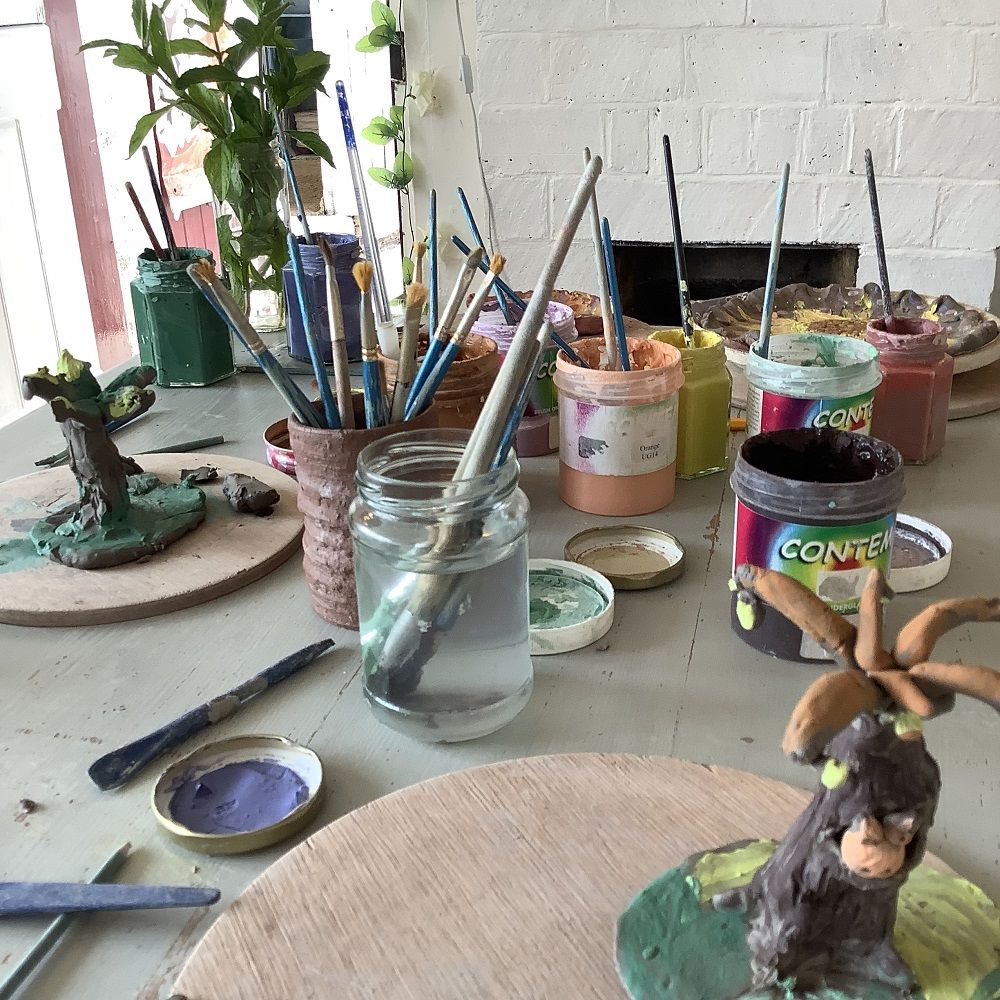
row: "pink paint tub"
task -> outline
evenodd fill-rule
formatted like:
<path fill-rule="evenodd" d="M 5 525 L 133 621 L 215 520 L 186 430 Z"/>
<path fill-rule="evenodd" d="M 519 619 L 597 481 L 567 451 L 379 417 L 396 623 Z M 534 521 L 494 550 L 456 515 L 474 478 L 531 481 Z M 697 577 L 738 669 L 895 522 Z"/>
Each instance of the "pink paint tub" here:
<path fill-rule="evenodd" d="M 295 455 L 291 448 L 287 421 L 287 417 L 273 423 L 266 428 L 263 434 L 266 458 L 269 466 L 296 479 L 296 468 Z"/>

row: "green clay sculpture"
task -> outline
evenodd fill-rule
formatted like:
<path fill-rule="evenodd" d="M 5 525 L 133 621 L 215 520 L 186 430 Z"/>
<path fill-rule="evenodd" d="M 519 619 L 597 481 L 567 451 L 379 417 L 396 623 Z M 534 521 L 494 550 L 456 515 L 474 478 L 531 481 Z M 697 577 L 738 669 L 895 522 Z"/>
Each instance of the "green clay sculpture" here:
<path fill-rule="evenodd" d="M 54 375 L 45 367 L 21 380 L 24 399 L 46 399 L 67 443 L 70 467 L 79 488 L 79 500 L 39 520 L 31 530 L 31 540 L 39 554 L 65 565 L 82 569 L 106 568 L 139 559 L 161 550 L 200 524 L 205 515 L 205 494 L 191 483 L 164 484 L 152 474 L 146 473 L 130 458 L 121 456 L 104 426 L 110 421 L 141 414 L 151 407 L 156 397 L 149 387 L 156 375 L 149 366 L 129 368 L 102 390 L 88 363 L 79 361 L 63 350 Z"/>

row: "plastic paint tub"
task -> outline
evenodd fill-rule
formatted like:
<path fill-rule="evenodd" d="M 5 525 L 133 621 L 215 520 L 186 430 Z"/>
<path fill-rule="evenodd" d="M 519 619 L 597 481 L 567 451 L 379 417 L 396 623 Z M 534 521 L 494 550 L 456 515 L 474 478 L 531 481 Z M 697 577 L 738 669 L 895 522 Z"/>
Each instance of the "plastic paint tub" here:
<path fill-rule="evenodd" d="M 944 445 L 955 360 L 947 354 L 947 336 L 939 323 L 913 318 L 898 317 L 893 319 L 892 332 L 887 332 L 884 319 L 873 320 L 868 326 L 865 339 L 878 351 L 883 380 L 876 393 L 876 418 L 872 429 L 876 436 L 893 444 L 902 454 L 904 461 L 921 464 L 931 461 L 942 449 Z"/>
<path fill-rule="evenodd" d="M 679 350 L 667 344 L 630 338 L 627 343 L 635 365 L 631 371 L 605 371 L 597 368 L 604 340 L 595 338 L 578 342 L 576 350 L 592 368 L 577 367 L 560 351 L 554 380 L 559 393 L 560 451 L 560 496 L 569 506 L 598 515 L 624 516 L 649 513 L 667 506 L 674 497 L 677 438 L 678 394 L 684 380 Z"/>
<path fill-rule="evenodd" d="M 813 332 L 771 336 L 769 357 L 760 357 L 754 344 L 746 360 L 748 434 L 800 427 L 828 428 L 867 434 L 871 432 L 874 392 L 882 379 L 877 352 L 862 340 Z"/>
<path fill-rule="evenodd" d="M 515 449 L 519 458 L 549 454 L 559 449 L 558 397 L 553 379 L 556 368 L 557 347 L 551 343 L 542 351 L 534 384 L 516 436 Z M 507 324 L 495 300 L 487 302 L 472 331 L 497 343 L 501 358 L 505 357 L 517 328 Z M 578 339 L 572 307 L 553 301 L 548 304 L 546 316 L 557 334 L 569 343 Z"/>
<path fill-rule="evenodd" d="M 677 474 L 680 478 L 691 479 L 726 470 L 727 460 L 732 379 L 726 365 L 723 337 L 705 330 L 694 330 L 691 347 L 685 346 L 683 329 L 669 328 L 652 333 L 649 339 L 673 345 L 680 350 L 684 379 L 679 395 Z"/>
<path fill-rule="evenodd" d="M 904 494 L 902 457 L 889 443 L 868 436 L 827 429 L 791 429 L 766 433 L 747 439 L 740 450 L 730 482 L 737 497 L 733 567 L 746 563 L 777 570 L 797 579 L 843 615 L 855 615 L 866 577 L 872 568 L 881 569 L 888 580 L 896 512 Z M 830 659 L 824 650 L 774 609 L 758 600 L 755 626 L 746 630 L 737 619 L 737 596 L 732 597 L 732 627 L 743 640 L 756 649 L 784 659 L 806 661 Z"/>
<path fill-rule="evenodd" d="M 333 249 L 349 360 L 361 360 L 359 313 L 360 293 L 352 274 L 352 266 L 360 260 L 360 247 L 358 239 L 353 235 L 320 233 Z M 327 305 L 325 264 L 319 246 L 303 244 L 300 237 L 300 249 L 307 295 L 314 310 L 314 321 L 322 355 L 327 364 L 332 363 L 332 352 L 329 311 Z M 287 321 L 287 346 L 289 354 L 300 360 L 310 361 L 309 354 L 292 266 L 290 262 L 282 268 L 282 279 L 285 296 Z"/>

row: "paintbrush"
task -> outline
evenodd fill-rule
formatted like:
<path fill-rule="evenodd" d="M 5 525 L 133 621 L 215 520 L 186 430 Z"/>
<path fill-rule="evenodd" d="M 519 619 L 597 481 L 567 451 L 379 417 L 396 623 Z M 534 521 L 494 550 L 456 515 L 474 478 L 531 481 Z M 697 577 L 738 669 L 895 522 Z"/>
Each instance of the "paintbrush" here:
<path fill-rule="evenodd" d="M 397 371 L 397 376 L 393 394 L 390 420 L 394 423 L 404 420 L 409 391 L 416 373 L 416 355 L 418 346 L 419 330 L 423 309 L 428 294 L 426 286 L 417 281 L 411 284 L 406 291 L 406 307 L 404 329 Z"/>
<path fill-rule="evenodd" d="M 678 201 L 670 141 L 666 134 L 662 138 L 673 237 L 675 268 L 678 285 L 681 325 L 685 343 L 690 348 L 693 344 L 693 325 L 691 315 L 690 293 L 688 288 L 684 245 L 681 227 Z"/>
<path fill-rule="evenodd" d="M 865 149 L 865 157 L 867 181 L 873 225 L 877 260 L 879 270 L 886 330 L 891 332 L 894 317 L 892 299 L 888 277 L 887 265 L 872 154 L 870 149 Z"/>
<path fill-rule="evenodd" d="M 419 241 L 414 248 L 415 262 L 414 281 L 419 284 L 424 284 L 423 263 L 423 258 L 428 247 L 424 241 Z"/>
<path fill-rule="evenodd" d="M 631 370 L 629 351 L 624 329 L 623 315 L 616 269 L 613 252 L 611 232 L 608 220 L 606 216 L 602 220 L 602 243 L 609 283 L 610 300 L 616 338 L 618 344 L 619 370 L 626 371 Z"/>
<path fill-rule="evenodd" d="M 501 273 L 506 261 L 502 255 L 496 254 L 491 259 L 490 266 L 486 276 L 477 290 L 450 339 L 441 354 L 433 370 L 421 387 L 412 405 L 407 407 L 406 416 L 409 419 L 421 413 L 430 403 L 454 361 L 479 315 L 497 276 Z"/>
<path fill-rule="evenodd" d="M 148 448 L 140 452 L 133 452 L 133 454 L 178 454 L 192 452 L 225 443 L 224 435 L 214 435 L 208 437 L 182 442 L 178 442 L 168 445 Z"/>
<path fill-rule="evenodd" d="M 331 350 L 338 409 L 341 429 L 354 429 L 355 425 L 345 328 L 334 254 L 333 250 L 325 238 L 321 235 L 318 239 L 318 245 L 324 260 L 325 268 L 327 301 L 331 336 Z"/>
<path fill-rule="evenodd" d="M 378 356 L 377 338 L 372 301 L 373 266 L 370 261 L 361 261 L 354 265 L 352 272 L 361 294 L 360 315 L 363 384 L 366 427 L 370 429 L 384 425 L 387 420 L 386 405 L 382 379 L 382 368 Z"/>
<path fill-rule="evenodd" d="M 515 439 L 519 424 L 525 412 L 535 381 L 534 376 L 523 380 L 521 391 L 505 421 L 498 448 L 492 467 L 499 468 L 504 462 Z M 547 319 L 542 328 L 541 335 L 537 341 L 527 366 L 530 371 L 536 371 L 547 341 L 551 333 L 550 323 Z"/>
<path fill-rule="evenodd" d="M 608 274 L 604 255 L 596 185 L 590 201 L 590 213 L 591 233 L 595 257 L 595 264 L 601 308 L 602 325 L 606 352 L 608 370 L 618 369 L 618 347 L 611 312 Z M 589 164 L 592 155 L 588 146 L 584 148 L 584 165 Z"/>
<path fill-rule="evenodd" d="M 150 242 L 150 246 L 159 259 L 164 259 L 166 256 L 160 244 L 131 182 L 126 182 L 125 187 Z"/>
<path fill-rule="evenodd" d="M 768 357 L 773 307 L 777 281 L 783 225 L 790 169 L 790 165 L 785 163 L 779 183 L 769 260 L 762 310 L 760 334 L 757 349 L 758 356 Z"/>
<path fill-rule="evenodd" d="M 433 328 L 429 341 L 427 350 L 419 366 L 404 408 L 408 412 L 422 385 L 433 370 L 449 336 L 450 327 L 454 322 L 475 272 L 476 267 L 481 263 L 485 252 L 480 248 L 473 252 L 469 253 L 456 281 L 437 326 Z"/>
<path fill-rule="evenodd" d="M 76 914 L 64 913 L 55 918 L 21 960 L 13 967 L 0 985 L 0 1000 L 9 1000 L 51 950 L 76 918 Z M 107 859 L 88 881 L 88 884 L 99 884 L 111 882 L 123 866 L 131 848 L 131 843 L 126 843 Z"/>
<path fill-rule="evenodd" d="M 157 207 L 168 248 L 169 259 L 180 260 L 177 246 L 169 220 L 158 174 L 153 165 L 148 148 L 143 146 L 142 151 L 153 192 L 154 200 Z"/>
<path fill-rule="evenodd" d="M 309 289 L 305 280 L 304 271 L 297 239 L 289 230 L 287 234 L 287 244 L 306 342 L 325 417 L 325 428 L 330 429 L 340 429 L 339 413 L 331 391 L 320 344 L 313 320 L 313 308 L 309 298 Z"/>
<path fill-rule="evenodd" d="M 344 84 L 341 79 L 335 83 L 348 161 L 356 199 L 362 240 L 366 256 L 374 268 L 375 306 L 380 324 L 387 324 L 392 320 L 379 253 L 356 142 L 352 119 Z M 386 346 L 383 342 L 383 352 L 392 357 L 386 350 Z"/>
<path fill-rule="evenodd" d="M 283 161 L 295 204 L 296 212 L 303 234 L 306 243 L 310 245 L 314 242 L 308 226 L 306 214 L 297 179 L 294 173 L 291 157 L 286 138 L 281 124 L 279 112 L 275 106 L 272 112 L 277 142 Z"/>
<path fill-rule="evenodd" d="M 179 746 L 190 737 L 208 727 L 232 716 L 252 700 L 312 663 L 335 646 L 334 640 L 326 639 L 310 645 L 286 657 L 229 691 L 191 710 L 147 736 L 103 756 L 90 766 L 87 774 L 102 791 L 120 787 L 163 754 Z"/>
<path fill-rule="evenodd" d="M 463 188 L 459 186 L 457 192 L 461 207 L 471 234 L 475 244 L 485 250 L 486 246 Z M 502 291 L 497 286 L 496 293 L 497 304 L 504 316 L 507 325 L 515 325 L 515 319 Z"/>
<path fill-rule="evenodd" d="M 418 688 L 424 665 L 434 653 L 443 632 L 449 629 L 464 606 L 467 597 L 468 574 L 442 572 L 438 574 L 409 574 L 395 590 L 409 589 L 402 597 L 387 595 L 369 624 L 365 655 L 372 666 L 368 678 L 371 692 L 405 700 Z M 585 169 L 520 323 L 453 476 L 451 492 L 459 496 L 468 486 L 468 481 L 489 471 L 498 455 L 503 433 L 512 411 L 521 398 L 525 381 L 534 377 L 533 357 L 546 338 L 546 309 L 560 269 L 566 257 L 603 165 L 598 156 Z M 449 560 L 466 544 L 470 531 L 481 530 L 476 524 L 443 524 L 428 555 L 440 558 L 444 570 Z"/>
<path fill-rule="evenodd" d="M 428 329 L 432 333 L 436 330 L 439 316 L 438 305 L 438 255 L 437 198 L 435 189 L 431 189 L 429 199 L 428 248 L 429 296 L 428 312 L 429 314 Z"/>
<path fill-rule="evenodd" d="M 573 362 L 581 367 L 589 368 L 591 367 L 549 324 L 549 335 L 553 343 L 565 353 Z M 502 279 L 498 277 L 494 281 L 495 287 L 506 295 L 510 303 L 518 309 L 522 315 L 527 308 L 527 303 Z M 458 236 L 453 236 L 452 240 L 455 246 L 464 254 L 468 256 L 471 250 Z M 484 259 L 480 259 L 477 267 L 484 272 L 488 272 L 488 265 Z"/>
<path fill-rule="evenodd" d="M 207 261 L 199 260 L 188 266 L 187 273 L 237 337 L 254 358 L 258 365 L 280 394 L 291 412 L 306 426 L 319 428 L 323 425 L 318 413 L 292 379 L 291 375 L 281 367 L 240 308 Z"/>

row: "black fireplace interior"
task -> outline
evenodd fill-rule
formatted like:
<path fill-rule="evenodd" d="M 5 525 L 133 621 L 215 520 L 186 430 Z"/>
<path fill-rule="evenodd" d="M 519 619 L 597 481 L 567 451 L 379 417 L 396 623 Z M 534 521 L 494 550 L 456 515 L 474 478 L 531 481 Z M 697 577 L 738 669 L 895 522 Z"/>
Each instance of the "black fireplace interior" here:
<path fill-rule="evenodd" d="M 678 292 L 672 245 L 623 241 L 613 245 L 624 314 L 654 325 L 663 326 L 680 324 Z M 767 270 L 770 244 L 689 243 L 684 249 L 691 300 L 713 298 L 752 290 L 763 286 Z M 856 245 L 782 245 L 778 275 L 778 286 L 801 282 L 820 287 L 831 284 L 856 285 L 859 251 Z"/>

